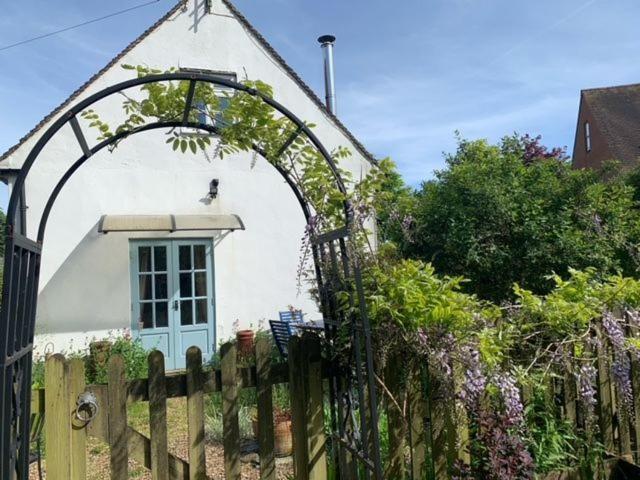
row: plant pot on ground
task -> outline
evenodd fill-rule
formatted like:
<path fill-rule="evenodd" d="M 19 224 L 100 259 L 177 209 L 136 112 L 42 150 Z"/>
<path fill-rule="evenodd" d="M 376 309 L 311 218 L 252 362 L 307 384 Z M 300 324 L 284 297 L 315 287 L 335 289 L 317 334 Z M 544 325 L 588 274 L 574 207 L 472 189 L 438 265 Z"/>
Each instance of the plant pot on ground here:
<path fill-rule="evenodd" d="M 251 354 L 253 350 L 254 340 L 255 335 L 253 331 L 254 330 L 246 329 L 244 330 L 239 330 L 236 335 L 237 343 L 238 353 L 244 356 L 247 356 Z"/>
<path fill-rule="evenodd" d="M 276 411 L 274 414 L 274 454 L 279 457 L 290 456 L 293 450 L 292 427 L 291 416 L 289 412 L 280 412 Z M 258 421 L 256 416 L 252 420 L 253 433 L 255 437 L 258 438 Z"/>

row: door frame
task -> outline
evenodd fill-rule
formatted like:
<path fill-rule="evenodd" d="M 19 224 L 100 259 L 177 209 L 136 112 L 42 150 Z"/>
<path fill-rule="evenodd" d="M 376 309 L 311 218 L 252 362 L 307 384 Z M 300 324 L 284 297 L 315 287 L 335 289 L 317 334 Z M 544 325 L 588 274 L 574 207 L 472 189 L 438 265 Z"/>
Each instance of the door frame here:
<path fill-rule="evenodd" d="M 129 258 L 130 300 L 130 321 L 131 335 L 134 340 L 140 340 L 142 336 L 138 321 L 139 314 L 138 269 L 138 265 L 136 261 L 138 257 L 137 247 L 147 245 L 152 246 L 166 245 L 167 251 L 168 313 L 168 326 L 151 329 L 160 333 L 166 332 L 168 337 L 167 343 L 172 354 L 170 355 L 173 365 L 167 365 L 167 369 L 181 369 L 178 367 L 179 345 L 178 333 L 180 326 L 179 310 L 173 308 L 174 301 L 178 301 L 179 277 L 176 253 L 180 244 L 191 244 L 195 242 L 204 243 L 211 254 L 206 256 L 206 261 L 211 264 L 207 271 L 207 281 L 211 296 L 208 306 L 211 320 L 208 324 L 208 331 L 210 338 L 210 351 L 208 355 L 203 351 L 203 362 L 209 361 L 217 351 L 217 312 L 216 287 L 214 239 L 210 237 L 134 237 L 128 239 Z"/>

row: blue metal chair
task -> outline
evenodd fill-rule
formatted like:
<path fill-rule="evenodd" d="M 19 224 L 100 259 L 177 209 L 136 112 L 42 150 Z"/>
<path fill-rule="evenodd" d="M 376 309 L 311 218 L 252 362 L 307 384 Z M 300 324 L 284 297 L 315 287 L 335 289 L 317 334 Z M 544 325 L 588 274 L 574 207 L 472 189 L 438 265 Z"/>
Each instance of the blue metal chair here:
<path fill-rule="evenodd" d="M 300 310 L 288 310 L 284 311 L 280 311 L 279 316 L 280 320 L 269 320 L 272 333 L 277 346 L 284 360 L 286 360 L 288 354 L 287 349 L 288 342 L 291 336 L 298 333 L 295 325 L 304 322 L 304 313 Z"/>
<path fill-rule="evenodd" d="M 277 347 L 282 357 L 286 360 L 288 356 L 288 343 L 290 338 L 293 334 L 291 324 L 291 322 L 279 320 L 269 320 L 270 325 L 273 337 Z"/>
<path fill-rule="evenodd" d="M 288 322 L 293 323 L 302 323 L 304 320 L 304 313 L 300 310 L 289 310 L 285 311 L 280 311 L 279 314 L 280 321 Z"/>

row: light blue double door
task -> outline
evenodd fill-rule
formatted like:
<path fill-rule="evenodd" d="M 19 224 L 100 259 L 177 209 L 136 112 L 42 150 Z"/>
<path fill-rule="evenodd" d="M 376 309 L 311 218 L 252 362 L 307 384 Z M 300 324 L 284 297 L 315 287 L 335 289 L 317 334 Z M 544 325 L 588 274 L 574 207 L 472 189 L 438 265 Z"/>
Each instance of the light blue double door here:
<path fill-rule="evenodd" d="M 185 368 L 187 348 L 194 345 L 200 347 L 205 361 L 210 359 L 215 349 L 215 328 L 213 248 L 211 240 L 137 240 L 131 242 L 132 328 L 135 337 L 140 339 L 146 349 L 155 348 L 163 352 L 165 359 L 165 368 L 169 370 Z"/>

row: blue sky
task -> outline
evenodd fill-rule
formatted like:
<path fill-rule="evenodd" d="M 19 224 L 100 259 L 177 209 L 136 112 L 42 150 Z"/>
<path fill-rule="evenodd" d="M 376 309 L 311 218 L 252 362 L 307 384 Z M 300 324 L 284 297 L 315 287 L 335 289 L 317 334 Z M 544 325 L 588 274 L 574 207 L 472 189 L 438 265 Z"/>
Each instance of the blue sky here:
<path fill-rule="evenodd" d="M 321 54 L 315 37 L 328 32 L 336 35 L 336 72 L 338 115 L 376 156 L 392 156 L 408 183 L 415 185 L 443 166 L 442 152 L 455 149 L 454 131 L 459 130 L 464 137 L 495 140 L 514 131 L 541 134 L 546 145 L 572 147 L 580 88 L 640 82 L 638 23 L 640 19 L 640 4 L 635 0 L 404 0 L 393 2 L 381 0 L 235 0 L 236 5 L 321 97 L 323 92 Z M 0 150 L 5 151 L 83 82 L 173 5 L 173 0 L 162 0 L 136 11 L 0 53 Z M 137 1 L 114 0 L 105 2 L 35 0 L 31 2 L 4 2 L 0 25 L 0 47 L 141 3 Z M 6 205 L 6 190 L 0 190 L 0 206 Z"/>

